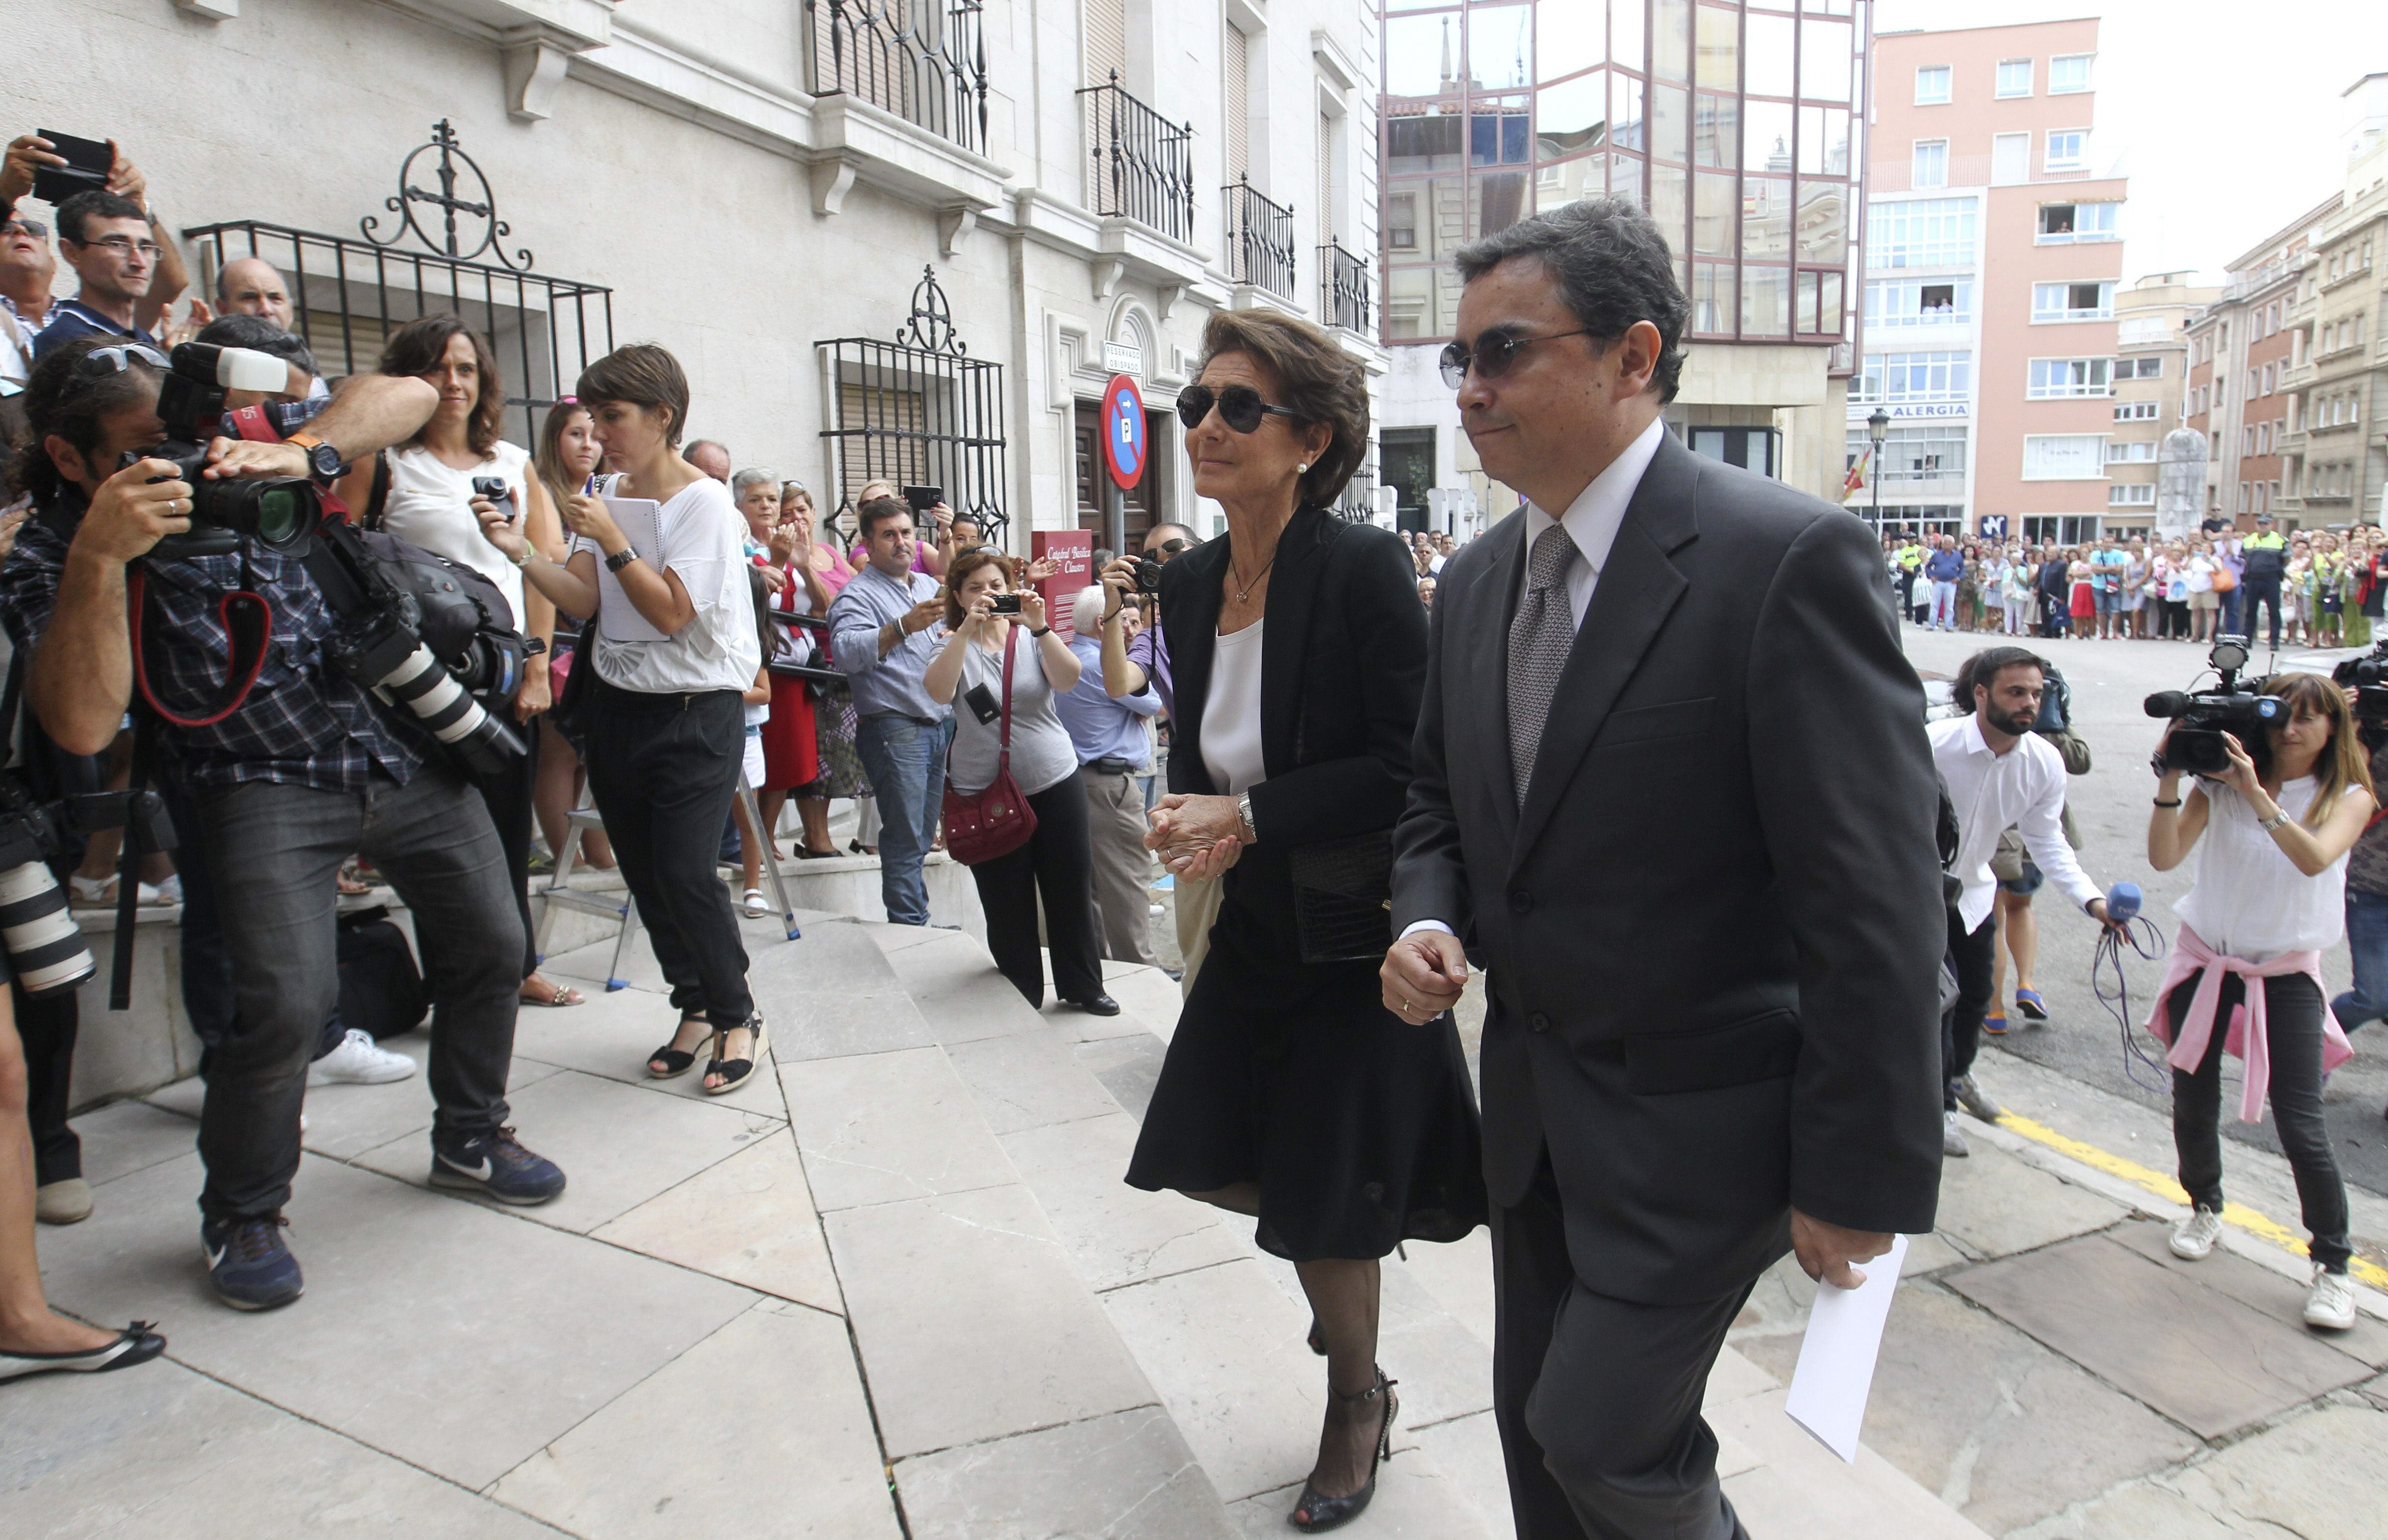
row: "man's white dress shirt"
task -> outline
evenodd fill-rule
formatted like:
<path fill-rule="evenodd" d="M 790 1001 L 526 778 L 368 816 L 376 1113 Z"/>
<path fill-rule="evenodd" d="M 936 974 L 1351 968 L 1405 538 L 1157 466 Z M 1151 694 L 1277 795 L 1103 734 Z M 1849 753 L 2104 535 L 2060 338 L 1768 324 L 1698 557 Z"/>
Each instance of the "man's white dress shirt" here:
<path fill-rule="evenodd" d="M 2055 886 L 2081 908 L 2104 896 L 2080 867 L 2060 826 L 2066 774 L 2060 752 L 2037 733 L 2026 732 L 2006 755 L 1996 754 L 1982 734 L 1977 714 L 1926 725 L 1936 764 L 1959 817 L 1961 833 L 1954 871 L 1963 885 L 1958 910 L 1968 933 L 1977 930 L 1991 910 L 1997 881 L 1988 865 L 2002 832 L 2017 827 L 2031 859 Z"/>

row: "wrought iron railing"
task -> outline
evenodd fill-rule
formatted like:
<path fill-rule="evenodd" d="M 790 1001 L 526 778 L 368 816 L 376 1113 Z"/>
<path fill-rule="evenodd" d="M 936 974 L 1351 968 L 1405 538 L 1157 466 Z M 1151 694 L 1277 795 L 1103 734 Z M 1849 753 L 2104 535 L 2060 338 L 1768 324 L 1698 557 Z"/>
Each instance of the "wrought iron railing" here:
<path fill-rule="evenodd" d="M 1365 464 L 1354 471 L 1340 495 L 1334 508 L 1336 515 L 1348 522 L 1371 523 L 1375 515 L 1376 473 Z"/>
<path fill-rule="evenodd" d="M 1226 210 L 1226 247 L 1231 276 L 1236 283 L 1261 287 L 1288 300 L 1293 297 L 1295 279 L 1294 210 L 1277 204 L 1249 185 L 1248 179 L 1239 175 L 1238 183 L 1224 188 Z"/>
<path fill-rule="evenodd" d="M 1373 299 L 1367 261 L 1344 250 L 1339 243 L 1331 240 L 1319 248 L 1321 316 L 1328 325 L 1365 335 L 1372 330 Z"/>
<path fill-rule="evenodd" d="M 967 149 L 983 153 L 987 146 L 987 71 L 980 0 L 806 0 L 811 32 L 811 92 L 816 95 L 847 94 L 883 108 Z"/>
<path fill-rule="evenodd" d="M 1191 242 L 1194 232 L 1194 187 L 1190 141 L 1194 132 L 1190 122 L 1179 128 L 1120 87 L 1116 70 L 1106 84 L 1078 91 L 1083 103 L 1089 156 L 1087 199 L 1096 214 L 1131 218 L 1175 239 Z"/>

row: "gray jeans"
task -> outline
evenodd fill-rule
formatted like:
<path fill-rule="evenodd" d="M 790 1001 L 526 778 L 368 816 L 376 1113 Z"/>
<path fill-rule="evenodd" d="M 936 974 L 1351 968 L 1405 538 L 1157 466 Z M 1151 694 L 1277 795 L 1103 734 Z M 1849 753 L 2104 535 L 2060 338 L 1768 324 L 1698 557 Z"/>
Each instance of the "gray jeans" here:
<path fill-rule="evenodd" d="M 408 907 L 433 967 L 429 986 L 435 1002 L 428 1068 L 436 1138 L 467 1137 L 502 1124 L 525 939 L 500 842 L 482 797 L 443 763 L 434 761 L 401 787 L 377 775 L 362 794 L 341 794 L 267 781 L 197 788 L 195 798 L 235 980 L 235 1020 L 229 1035 L 207 1050 L 198 1147 L 208 1172 L 200 1207 L 215 1219 L 272 1215 L 287 1203 L 300 1154 L 299 1124 L 307 1071 L 322 1025 L 337 1001 L 337 875 L 351 853 L 372 859 Z"/>

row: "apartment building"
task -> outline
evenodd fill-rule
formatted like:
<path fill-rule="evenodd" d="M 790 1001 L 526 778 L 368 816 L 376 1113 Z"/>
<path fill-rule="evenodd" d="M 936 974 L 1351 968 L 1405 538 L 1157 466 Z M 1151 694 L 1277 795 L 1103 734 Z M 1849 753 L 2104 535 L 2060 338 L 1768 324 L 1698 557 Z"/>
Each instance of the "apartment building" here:
<path fill-rule="evenodd" d="M 2290 493 L 2296 484 L 2288 474 L 2288 440 L 2295 418 L 2295 379 L 2311 363 L 2305 333 L 2314 310 L 2306 272 L 2317 240 L 2341 206 L 2342 195 L 2335 193 L 2266 236 L 2227 263 L 2224 290 L 2215 302 L 2192 317 L 2187 330 L 2191 365 L 2186 426 L 2204 435 L 2207 444 L 2205 514 L 2250 528 L 2257 513 L 2272 512 L 2285 529 L 2315 522 Z"/>
<path fill-rule="evenodd" d="M 2292 320 L 2298 356 L 2288 368 L 2288 385 L 2295 392 L 2292 424 L 2281 443 L 2286 503 L 2313 525 L 2381 524 L 2383 483 L 2388 483 L 2388 429 L 2380 410 L 2388 398 L 2388 72 L 2366 75 L 2343 95 L 2350 108 L 2345 180 L 2338 204 L 2310 245 Z"/>
<path fill-rule="evenodd" d="M 1867 38 L 1862 0 L 1751 0 L 1747 5 L 1700 0 L 1376 0 L 1382 35 L 1381 255 L 1386 296 L 1382 340 L 1389 355 L 1379 449 L 1404 528 L 1453 521 L 1465 530 L 1515 508 L 1516 496 L 1481 475 L 1435 360 L 1453 330 L 1460 286 L 1451 259 L 1465 242 L 1582 197 L 1612 195 L 1642 204 L 1666 232 L 1693 312 L 1682 390 L 1665 418 L 1693 449 L 1833 497 L 1840 481 L 1838 430 L 1853 353 L 1855 213 L 1861 205 Z"/>
<path fill-rule="evenodd" d="M 2164 437 L 2181 428 L 2185 414 L 2189 319 L 2219 298 L 2220 286 L 2193 286 L 2187 272 L 2145 274 L 2116 297 L 2117 352 L 2114 372 L 2113 428 L 2105 447 L 2107 511 L 2101 532 L 2121 536 L 2157 534 L 2157 466 Z"/>
<path fill-rule="evenodd" d="M 1947 533 L 1997 531 L 2069 542 L 2096 537 L 2108 512 L 2107 443 L 2114 436 L 2121 220 L 2128 186 L 2096 144 L 2093 107 L 2098 21 L 2086 19 L 1876 35 L 1861 368 L 1848 394 L 1845 464 L 1854 466 L 1868 447 L 1868 420 L 1878 408 L 1890 418 L 1879 482 L 1850 493 L 1849 507 L 1871 514 L 1878 489 L 1884 523 Z"/>
<path fill-rule="evenodd" d="M 71 62 L 12 76 L 12 132 L 37 125 L 121 141 L 203 286 L 223 261 L 256 252 L 289 279 L 304 335 L 330 372 L 372 367 L 386 330 L 429 310 L 456 310 L 496 339 L 511 402 L 507 436 L 524 443 L 586 361 L 631 339 L 666 344 L 692 376 L 692 430 L 815 488 L 833 509 L 872 477 L 936 485 L 1023 553 L 1031 531 L 1099 528 L 1096 403 L 1116 374 L 1138 381 L 1159 453 L 1126 505 L 1130 531 L 1157 517 L 1214 528 L 1165 429 L 1209 315 L 1226 307 L 1277 306 L 1320 320 L 1380 379 L 1376 297 L 1376 17 L 1345 0 L 1048 0 L 1039 6 L 725 0 L 406 0 L 401 4 L 133 0 L 103 7 L 0 0 L 0 29 L 21 59 Z M 107 81 L 174 83 L 173 88 L 95 91 Z"/>

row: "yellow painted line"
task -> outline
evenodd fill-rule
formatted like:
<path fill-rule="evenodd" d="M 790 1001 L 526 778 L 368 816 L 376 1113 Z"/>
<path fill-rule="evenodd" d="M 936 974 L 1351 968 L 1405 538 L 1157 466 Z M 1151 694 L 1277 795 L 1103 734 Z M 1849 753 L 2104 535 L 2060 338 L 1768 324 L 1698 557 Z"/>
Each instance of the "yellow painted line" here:
<path fill-rule="evenodd" d="M 2174 1178 L 2092 1145 L 2059 1133 L 2028 1118 L 2008 1112 L 1998 1124 L 2076 1161 L 2128 1182 L 2176 1204 L 2188 1205 L 2191 1198 Z M 2227 1223 L 2299 1257 L 2309 1254 L 2306 1242 L 2301 1235 L 2261 1213 L 2236 1203 L 2226 1203 L 2222 1219 Z M 2357 1256 L 2349 1262 L 2353 1277 L 2376 1288 L 2388 1289 L 2388 1269 Z"/>

